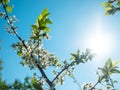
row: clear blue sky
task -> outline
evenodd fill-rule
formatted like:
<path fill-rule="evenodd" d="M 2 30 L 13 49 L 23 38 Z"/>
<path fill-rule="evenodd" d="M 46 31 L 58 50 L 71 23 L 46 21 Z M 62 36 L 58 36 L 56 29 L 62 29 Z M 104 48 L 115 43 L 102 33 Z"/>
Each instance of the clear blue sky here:
<path fill-rule="evenodd" d="M 97 67 L 103 66 L 105 61 L 108 57 L 111 57 L 113 61 L 114 60 L 119 60 L 120 58 L 120 45 L 119 41 L 120 37 L 119 32 L 120 34 L 120 25 L 119 27 L 120 19 L 120 13 L 116 13 L 115 15 L 111 16 L 105 16 L 104 13 L 104 8 L 100 6 L 101 3 L 105 1 L 106 0 L 16 0 L 11 0 L 11 4 L 14 4 L 15 7 L 12 14 L 14 15 L 14 13 L 19 20 L 19 22 L 15 24 L 19 27 L 18 32 L 21 37 L 25 40 L 29 37 L 31 32 L 31 28 L 30 25 L 35 23 L 37 17 L 44 8 L 48 7 L 49 11 L 52 15 L 50 17 L 54 24 L 50 25 L 51 30 L 50 34 L 51 38 L 51 40 L 47 41 L 44 42 L 44 47 L 48 50 L 55 53 L 56 55 L 62 59 L 69 59 L 70 55 L 70 52 L 74 52 L 78 49 L 82 50 L 83 52 L 86 48 L 90 48 L 87 42 L 90 36 L 95 36 L 94 32 L 96 28 L 96 26 L 100 26 L 102 29 L 104 26 L 103 32 L 105 32 L 105 35 L 108 34 L 111 36 L 113 45 L 110 50 L 109 52 L 103 51 L 107 53 L 104 53 L 103 55 L 95 57 L 92 61 L 85 64 L 81 64 L 75 68 L 75 75 L 81 85 L 85 82 L 97 81 L 97 77 L 95 73 L 97 69 Z M 4 25 L 7 23 L 2 19 L 0 19 L 0 38 L 2 41 L 2 49 L 0 52 L 0 57 L 3 61 L 4 62 L 3 66 L 4 68 L 2 72 L 3 79 L 8 81 L 9 82 L 13 82 L 16 78 L 22 80 L 24 76 L 29 76 L 32 74 L 30 70 L 26 67 L 22 67 L 19 63 L 20 60 L 13 49 L 9 46 L 12 44 L 18 41 L 16 37 L 7 33 L 4 28 Z M 72 83 L 72 79 L 66 77 L 65 82 L 63 86 L 57 86 L 57 90 L 78 90 L 78 86 L 77 85 Z M 120 76 L 116 74 L 115 78 L 120 81 Z M 120 83 L 118 83 L 117 87 L 120 88 Z M 104 44 L 104 42 L 100 44 Z M 52 73 L 48 73 L 48 75 L 50 74 Z"/>

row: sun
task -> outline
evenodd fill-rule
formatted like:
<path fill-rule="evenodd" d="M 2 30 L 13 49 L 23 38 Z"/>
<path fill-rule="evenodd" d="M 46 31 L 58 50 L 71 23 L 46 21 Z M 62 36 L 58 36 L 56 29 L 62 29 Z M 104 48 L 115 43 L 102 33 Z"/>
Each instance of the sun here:
<path fill-rule="evenodd" d="M 92 51 L 93 52 L 98 55 L 104 55 L 104 54 L 109 52 L 112 47 L 112 40 L 110 36 L 106 33 L 102 31 L 96 31 L 96 32 L 90 35 L 88 39 L 88 43 L 89 47 Z"/>

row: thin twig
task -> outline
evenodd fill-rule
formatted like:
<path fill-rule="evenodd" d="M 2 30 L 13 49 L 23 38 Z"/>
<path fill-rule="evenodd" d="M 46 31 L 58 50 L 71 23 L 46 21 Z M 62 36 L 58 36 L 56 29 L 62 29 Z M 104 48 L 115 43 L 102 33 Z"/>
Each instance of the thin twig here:
<path fill-rule="evenodd" d="M 100 82 L 99 81 L 89 90 L 91 90 L 95 89 L 95 88 Z"/>
<path fill-rule="evenodd" d="M 62 69 L 52 81 L 52 85 L 56 79 L 58 79 L 59 76 L 67 69 L 73 64 L 76 62 L 74 60 L 72 63 Z"/>
<path fill-rule="evenodd" d="M 109 75 L 109 79 L 112 86 L 114 88 L 113 80 L 112 80 L 110 76 Z"/>

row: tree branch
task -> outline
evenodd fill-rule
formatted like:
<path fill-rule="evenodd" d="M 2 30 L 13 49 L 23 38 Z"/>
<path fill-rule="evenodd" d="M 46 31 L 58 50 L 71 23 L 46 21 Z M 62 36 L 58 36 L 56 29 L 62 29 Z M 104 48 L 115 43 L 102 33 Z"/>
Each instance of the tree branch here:
<path fill-rule="evenodd" d="M 95 88 L 100 82 L 99 81 L 89 90 L 91 90 L 95 89 Z"/>
<path fill-rule="evenodd" d="M 58 74 L 52 81 L 52 85 L 56 79 L 67 69 L 76 62 L 74 60 L 72 63 L 62 69 Z"/>
<path fill-rule="evenodd" d="M 96 83 L 90 90 L 96 89 L 95 88 L 99 83 L 101 83 L 102 79 L 103 81 L 104 76 L 102 76 L 102 77 L 98 79 L 97 83 Z"/>
<path fill-rule="evenodd" d="M 9 23 L 8 23 L 13 32 L 16 36 L 22 43 L 26 50 L 29 51 L 28 48 L 25 43 L 23 39 L 16 33 L 15 29 L 12 25 L 12 23 L 9 18 L 6 8 L 6 6 L 3 2 L 3 0 L 2 1 L 2 5 L 6 15 L 5 17 L 6 21 L 7 19 Z M 52 86 L 52 83 L 48 78 L 42 68 L 37 62 L 36 60 L 35 64 L 42 75 L 43 76 L 50 87 Z M 33 58 L 33 56 L 31 52 L 30 55 L 31 53 L 31 58 Z M 55 88 L 52 89 L 55 90 Z"/>
<path fill-rule="evenodd" d="M 110 76 L 109 75 L 109 79 L 112 86 L 114 88 L 113 80 L 112 80 Z"/>

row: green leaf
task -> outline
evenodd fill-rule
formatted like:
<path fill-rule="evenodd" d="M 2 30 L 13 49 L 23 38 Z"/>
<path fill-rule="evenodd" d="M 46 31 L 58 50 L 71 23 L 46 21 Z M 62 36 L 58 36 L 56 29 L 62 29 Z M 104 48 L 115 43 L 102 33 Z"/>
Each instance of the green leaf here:
<path fill-rule="evenodd" d="M 120 62 L 118 59 L 117 61 L 113 61 L 112 64 L 113 68 L 114 67 Z"/>
<path fill-rule="evenodd" d="M 104 2 L 100 5 L 103 6 L 105 6 L 105 8 L 108 4 L 108 2 Z"/>
<path fill-rule="evenodd" d="M 118 83 L 118 81 L 116 80 L 114 80 L 113 83 Z"/>
<path fill-rule="evenodd" d="M 112 9 L 105 12 L 107 13 L 104 14 L 108 15 L 112 15 L 116 13 L 114 12 L 118 11 L 116 9 Z"/>
<path fill-rule="evenodd" d="M 48 8 L 47 8 L 45 9 L 44 9 L 40 15 L 38 16 L 37 23 L 39 19 L 40 21 L 47 13 L 48 15 Z"/>
<path fill-rule="evenodd" d="M 71 57 L 70 60 L 74 60 L 75 58 L 76 57 Z"/>
<path fill-rule="evenodd" d="M 112 10 L 112 7 L 106 7 L 105 10 L 107 11 Z"/>
<path fill-rule="evenodd" d="M 111 11 L 107 11 L 106 10 L 105 15 L 111 15 L 113 13 Z"/>
<path fill-rule="evenodd" d="M 103 68 L 98 67 L 100 68 L 97 69 L 101 70 L 104 75 L 108 75 L 109 72 L 108 71 L 105 67 Z"/>
<path fill-rule="evenodd" d="M 42 17 L 48 13 L 48 8 L 46 8 L 42 11 L 41 15 Z"/>
<path fill-rule="evenodd" d="M 47 27 L 43 29 L 47 32 L 50 32 L 50 28 L 48 27 Z"/>
<path fill-rule="evenodd" d="M 6 9 L 10 14 L 12 11 L 12 7 L 11 6 L 7 6 Z"/>
<path fill-rule="evenodd" d="M 32 29 L 34 30 L 38 30 L 38 29 L 37 25 L 31 25 Z"/>
<path fill-rule="evenodd" d="M 105 64 L 105 67 L 107 67 L 107 69 L 111 69 L 112 67 L 112 62 L 110 58 L 109 57 Z"/>
<path fill-rule="evenodd" d="M 49 18 L 45 20 L 46 23 L 51 24 L 52 24 L 52 22 Z"/>
<path fill-rule="evenodd" d="M 72 53 L 70 54 L 74 57 L 78 56 L 76 55 L 78 54 Z"/>
<path fill-rule="evenodd" d="M 116 69 L 112 69 L 111 72 L 111 73 L 115 73 L 120 74 L 120 71 Z"/>
<path fill-rule="evenodd" d="M 17 54 L 19 57 L 21 56 L 22 52 L 20 51 L 18 51 Z"/>
<path fill-rule="evenodd" d="M 38 40 L 39 37 L 37 36 L 33 36 L 35 37 L 30 37 L 31 39 Z"/>
<path fill-rule="evenodd" d="M 102 68 L 102 72 L 105 76 L 107 73 L 109 71 L 104 68 Z"/>
<path fill-rule="evenodd" d="M 117 5 L 120 6 L 120 1 L 118 1 Z"/>
<path fill-rule="evenodd" d="M 41 25 L 41 20 L 38 19 L 37 22 L 37 26 L 40 27 Z"/>
<path fill-rule="evenodd" d="M 103 79 L 103 76 L 99 76 L 98 80 L 100 83 Z"/>
<path fill-rule="evenodd" d="M 41 26 L 40 25 L 39 30 L 45 30 L 46 26 Z"/>
<path fill-rule="evenodd" d="M 10 1 L 11 0 L 4 0 L 4 3 L 7 5 Z"/>
<path fill-rule="evenodd" d="M 49 13 L 48 12 L 48 8 L 46 8 L 46 10 L 45 8 L 39 16 L 38 16 L 36 24 L 39 30 L 44 30 L 46 32 L 50 32 L 50 28 L 46 26 L 48 25 L 46 24 L 52 24 L 52 21 L 47 17 L 51 14 Z M 33 25 L 32 27 L 35 29 L 37 29 L 36 26 Z"/>
<path fill-rule="evenodd" d="M 40 14 L 37 19 L 37 23 L 39 19 L 40 21 L 42 18 L 41 14 Z"/>
<path fill-rule="evenodd" d="M 108 7 L 113 7 L 112 3 L 107 2 L 103 2 L 101 5 L 101 6 Z"/>
<path fill-rule="evenodd" d="M 94 55 L 92 55 L 92 54 L 88 56 L 88 59 L 91 60 L 93 59 Z"/>
<path fill-rule="evenodd" d="M 48 13 L 44 15 L 43 18 L 45 21 L 46 17 L 47 19 L 50 14 L 51 13 L 49 13 Z"/>

